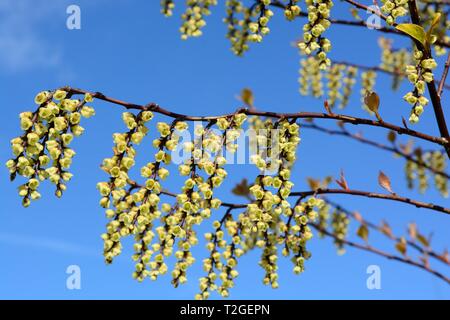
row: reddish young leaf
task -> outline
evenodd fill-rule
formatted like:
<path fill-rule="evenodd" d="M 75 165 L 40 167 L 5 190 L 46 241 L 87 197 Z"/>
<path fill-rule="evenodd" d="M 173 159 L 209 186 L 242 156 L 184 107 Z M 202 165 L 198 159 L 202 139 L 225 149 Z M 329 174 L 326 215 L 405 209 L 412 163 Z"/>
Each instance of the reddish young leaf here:
<path fill-rule="evenodd" d="M 345 173 L 341 170 L 340 178 L 336 180 L 335 180 L 338 185 L 343 189 L 345 190 L 349 190 L 349 188 L 346 180 L 344 174 Z"/>
<path fill-rule="evenodd" d="M 392 190 L 391 183 L 389 177 L 385 175 L 382 171 L 380 171 L 378 177 L 378 182 L 380 186 L 389 192 L 389 193 L 394 194 L 394 193 Z"/>

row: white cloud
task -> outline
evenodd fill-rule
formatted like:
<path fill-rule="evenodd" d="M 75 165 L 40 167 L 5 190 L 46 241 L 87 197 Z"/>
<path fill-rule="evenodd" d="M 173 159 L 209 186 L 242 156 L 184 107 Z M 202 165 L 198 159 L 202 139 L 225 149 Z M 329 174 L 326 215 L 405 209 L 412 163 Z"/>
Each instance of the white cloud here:
<path fill-rule="evenodd" d="M 43 0 L 0 0 L 0 65 L 2 68 L 12 72 L 25 70 L 36 67 L 46 67 L 57 66 L 61 60 L 61 52 L 49 43 L 42 34 L 38 32 L 40 26 L 47 21 L 60 9 L 65 14 L 65 1 Z"/>

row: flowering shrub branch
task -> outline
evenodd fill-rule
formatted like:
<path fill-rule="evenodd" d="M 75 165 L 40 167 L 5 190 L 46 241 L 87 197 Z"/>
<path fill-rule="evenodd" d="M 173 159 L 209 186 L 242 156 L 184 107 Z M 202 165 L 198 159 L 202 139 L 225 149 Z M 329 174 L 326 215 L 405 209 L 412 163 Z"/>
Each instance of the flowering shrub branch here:
<path fill-rule="evenodd" d="M 300 1 L 256 0 L 249 6 L 238 0 L 227 0 L 226 7 L 227 34 L 235 54 L 241 55 L 249 49 L 249 43 L 260 43 L 269 33 L 274 8 L 282 9 L 288 22 L 300 17 L 309 19 L 303 26 L 303 37 L 297 44 L 302 55 L 299 84 L 301 94 L 325 99 L 320 104 L 326 112 L 303 111 L 288 113 L 260 110 L 255 107 L 251 91 L 245 89 L 241 97 L 244 106 L 231 113 L 217 116 L 184 114 L 169 110 L 155 103 L 137 104 L 117 99 L 100 93 L 69 87 L 39 93 L 35 99 L 37 110 L 20 114 L 21 135 L 11 141 L 13 158 L 6 163 L 12 181 L 21 175 L 27 181 L 18 188 L 24 207 L 41 197 L 38 188 L 47 179 L 56 186 L 56 196 L 61 198 L 72 175 L 69 170 L 76 152 L 68 147 L 74 137 L 82 135 L 81 118 L 89 118 L 96 113 L 89 105 L 96 99 L 127 109 L 122 115 L 124 130 L 113 135 L 113 154 L 103 160 L 101 167 L 108 177 L 96 185 L 100 195 L 100 204 L 109 220 L 102 235 L 104 260 L 109 264 L 121 253 L 123 240 L 128 237 L 134 238 L 132 259 L 135 263 L 133 278 L 139 281 L 154 280 L 170 272 L 172 286 L 177 287 L 188 281 L 188 270 L 197 261 L 191 250 L 200 243 L 197 227 L 212 219 L 212 231 L 204 234 L 208 255 L 203 261 L 204 276 L 200 278 L 198 299 L 208 299 L 214 291 L 227 298 L 239 275 L 238 268 L 239 258 L 258 247 L 261 252 L 259 263 L 264 272 L 263 283 L 274 288 L 279 287 L 279 255 L 290 258 L 293 274 L 303 273 L 311 256 L 308 244 L 315 234 L 331 237 L 339 253 L 343 253 L 347 247 L 353 247 L 423 269 L 450 284 L 450 280 L 444 273 L 430 267 L 429 256 L 449 267 L 448 253 L 439 254 L 430 246 L 430 239 L 421 234 L 415 224 L 408 227 L 409 238 L 396 236 L 386 222 L 378 225 L 332 202 L 328 197 L 339 194 L 393 201 L 450 215 L 450 208 L 400 195 L 393 191 L 389 177 L 380 171 L 377 183 L 387 192 L 381 193 L 351 189 L 343 174 L 335 181 L 339 188 L 328 186 L 334 180 L 327 176 L 323 181 L 308 178 L 309 190 L 297 191 L 293 179 L 302 129 L 310 129 L 333 135 L 340 135 L 394 154 L 404 159 L 407 185 L 412 189 L 418 181 L 418 191 L 425 192 L 432 177 L 435 187 L 444 198 L 449 195 L 447 164 L 450 153 L 450 140 L 441 99 L 450 63 L 449 55 L 437 89 L 432 71 L 438 66 L 432 55 L 443 55 L 450 46 L 450 40 L 447 35 L 448 13 L 443 10 L 447 3 L 434 3 L 435 10 L 424 3 L 417 8 L 415 0 L 383 0 L 383 12 L 351 0 L 345 0 L 353 9 L 366 10 L 387 23 L 378 31 L 411 37 L 414 47 L 394 49 L 390 40 L 381 38 L 379 43 L 382 50 L 380 67 L 369 67 L 349 62 L 338 62 L 330 59 L 331 41 L 324 36 L 332 25 L 369 26 L 354 14 L 355 21 L 331 18 L 332 0 L 306 0 L 307 12 L 302 12 Z M 405 77 L 414 87 L 403 97 L 411 106 L 408 122 L 416 124 L 428 103 L 427 94 L 432 102 L 440 137 L 411 129 L 403 118 L 402 126 L 383 120 L 379 96 L 375 91 L 377 72 L 392 74 L 394 90 Z M 224 203 L 217 192 L 228 176 L 227 167 L 241 148 L 246 148 L 247 137 L 249 141 L 249 160 L 259 172 L 250 183 L 245 179 L 231 191 L 237 195 L 245 197 L 249 203 Z M 183 22 L 180 30 L 182 39 L 200 36 L 206 24 L 205 18 L 218 2 L 214 0 L 188 0 L 182 18 Z M 362 106 L 373 118 L 363 118 L 334 112 L 347 106 L 358 78 L 358 70 L 362 69 L 360 90 Z M 139 146 L 149 135 L 154 126 L 159 134 L 153 139 L 154 156 L 140 168 L 139 177 L 133 177 Z M 387 144 L 348 131 L 346 124 L 386 129 Z M 369 232 L 379 232 L 395 243 L 396 255 L 369 245 Z M 181 188 L 176 192 L 163 187 L 174 163 L 183 179 Z M 397 142 L 400 135 L 429 143 L 429 149 Z M 176 2 L 162 0 L 160 9 L 165 16 L 172 16 Z M 351 220 L 359 223 L 356 235 L 365 242 L 356 242 L 349 238 Z M 315 124 L 320 120 L 335 121 L 340 130 L 334 130 Z M 169 119 L 152 124 L 155 115 Z M 413 24 L 401 21 L 409 13 Z M 176 259 L 171 269 L 168 262 L 172 256 Z M 410 248 L 420 257 L 407 255 Z M 222 216 L 216 217 L 220 209 L 226 209 Z"/>

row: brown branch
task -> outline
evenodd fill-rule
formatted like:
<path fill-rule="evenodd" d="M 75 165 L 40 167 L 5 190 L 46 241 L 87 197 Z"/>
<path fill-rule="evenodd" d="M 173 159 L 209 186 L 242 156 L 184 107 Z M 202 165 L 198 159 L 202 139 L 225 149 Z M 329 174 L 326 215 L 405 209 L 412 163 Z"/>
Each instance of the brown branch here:
<path fill-rule="evenodd" d="M 340 64 L 342 65 L 354 67 L 362 70 L 375 71 L 384 73 L 389 75 L 393 75 L 403 77 L 407 75 L 403 72 L 402 72 L 395 70 L 388 70 L 384 68 L 377 66 L 368 66 L 349 62 L 343 61 L 333 61 L 334 64 Z M 440 81 L 440 85 L 442 82 L 442 86 L 441 91 L 445 88 L 445 89 L 450 90 L 450 85 L 445 83 L 445 79 L 443 76 Z"/>
<path fill-rule="evenodd" d="M 428 266 L 418 262 L 382 251 L 382 250 L 375 248 L 367 244 L 365 245 L 350 241 L 350 240 L 338 238 L 337 236 L 315 223 L 308 223 L 313 227 L 320 232 L 349 246 L 369 252 L 379 255 L 388 259 L 397 261 L 401 262 L 417 267 L 426 271 L 436 276 L 441 279 L 450 284 L 450 279 L 441 273 L 433 269 Z"/>
<path fill-rule="evenodd" d="M 348 26 L 352 26 L 363 27 L 367 28 L 370 26 L 364 21 L 352 21 L 341 19 L 328 19 L 333 24 Z M 381 27 L 379 28 L 373 29 L 379 32 L 394 34 L 404 37 L 409 37 L 409 36 L 395 29 L 388 27 Z M 285 9 L 286 7 L 282 2 L 278 1 L 272 1 L 270 5 L 273 7 L 281 9 Z M 436 44 L 443 47 L 450 48 L 450 43 L 440 40 L 436 40 Z M 308 17 L 308 13 L 300 12 L 299 17 L 303 18 Z M 378 15 L 381 19 L 385 20 L 386 19 L 380 12 Z M 375 11 L 374 14 L 378 14 Z M 363 7 L 364 5 L 359 4 Z"/>
<path fill-rule="evenodd" d="M 363 136 L 349 132 L 349 131 L 343 128 L 340 130 L 334 130 L 319 126 L 314 123 L 302 123 L 301 127 L 304 128 L 316 130 L 327 134 L 344 136 L 362 143 L 373 146 L 379 149 L 395 153 L 405 159 L 425 168 L 434 174 L 442 176 L 450 180 L 450 174 L 442 171 L 437 170 L 429 165 L 425 163 L 419 161 L 409 154 L 403 151 L 394 145 L 390 146 L 365 138 Z"/>
<path fill-rule="evenodd" d="M 327 203 L 339 211 L 343 212 L 354 219 L 363 223 L 372 229 L 380 232 L 390 239 L 397 242 L 401 241 L 401 238 L 390 233 L 384 232 L 383 228 L 374 223 L 367 220 L 361 217 L 357 217 L 354 212 L 345 208 L 341 205 L 327 199 L 324 199 Z M 414 242 L 410 240 L 405 239 L 407 244 L 411 247 L 415 249 L 422 254 L 430 256 L 436 259 L 445 264 L 450 266 L 450 261 L 446 260 L 439 254 L 434 251 L 430 248 L 421 246 Z"/>
<path fill-rule="evenodd" d="M 363 245 L 355 243 L 345 239 L 338 239 L 345 244 L 353 247 L 377 254 L 389 259 L 398 261 L 418 267 L 426 271 L 431 273 L 440 278 L 444 280 L 448 283 L 450 283 L 450 280 L 442 274 L 432 269 L 427 266 L 408 259 L 393 255 L 372 247 L 368 245 Z M 220 206 L 227 208 L 227 213 L 224 217 L 232 212 L 230 210 L 237 209 L 242 209 L 247 208 L 247 204 L 240 204 L 228 203 L 224 202 Z M 312 226 L 326 235 L 332 237 L 336 239 L 335 235 L 323 229 L 319 225 L 312 223 L 308 223 Z M 295 193 L 297 194 L 291 193 L 291 196 L 299 196 L 300 198 L 319 193 L 316 191 L 310 191 L 312 192 Z M 169 191 L 164 190 L 160 193 L 172 197 L 176 197 L 176 194 Z M 128 183 L 134 184 L 138 186 L 132 181 Z"/>
<path fill-rule="evenodd" d="M 303 197 L 314 196 L 320 194 L 343 194 L 373 198 L 396 201 L 412 205 L 418 208 L 424 208 L 448 214 L 450 214 L 450 209 L 435 204 L 423 202 L 404 197 L 399 196 L 395 194 L 382 194 L 376 193 L 357 190 L 331 189 L 326 188 L 322 189 L 321 188 L 314 190 L 292 192 L 289 197 Z M 247 204 L 222 203 L 222 206 L 226 207 L 239 208 L 246 208 Z M 173 197 L 177 195 L 169 191 L 164 190 L 160 193 Z"/>
<path fill-rule="evenodd" d="M 431 273 L 449 283 L 450 283 L 450 279 L 438 272 L 425 265 L 419 263 L 412 260 L 389 254 L 378 249 L 372 247 L 368 245 L 363 245 L 352 242 L 348 240 L 339 238 L 340 241 L 347 245 L 370 252 L 380 255 L 391 260 L 394 260 L 418 267 L 426 271 Z M 247 204 L 222 203 L 221 206 L 228 208 L 227 213 L 228 215 L 233 209 L 246 208 Z M 314 223 L 308 223 L 313 227 L 321 232 L 326 235 L 337 239 L 337 237 L 333 234 Z M 168 191 L 164 191 L 161 193 L 172 197 L 176 197 L 176 195 Z M 305 197 L 311 194 L 304 193 Z M 304 197 L 301 194 L 300 197 Z M 295 194 L 290 194 L 293 196 Z"/>
<path fill-rule="evenodd" d="M 388 200 L 405 203 L 414 206 L 418 208 L 424 208 L 440 212 L 447 214 L 450 214 L 450 209 L 442 206 L 431 203 L 427 203 L 423 202 L 400 196 L 396 194 L 383 194 L 364 191 L 358 190 L 334 189 L 326 188 L 320 188 L 316 190 L 293 192 L 289 196 L 301 196 L 305 197 L 310 196 L 321 194 L 343 194 L 370 198 L 374 198 Z"/>
<path fill-rule="evenodd" d="M 356 125 L 364 125 L 388 129 L 396 132 L 399 134 L 403 134 L 411 136 L 434 143 L 445 146 L 449 146 L 450 142 L 443 138 L 433 136 L 404 127 L 402 127 L 383 121 L 376 121 L 369 119 L 353 117 L 346 115 L 311 112 L 285 113 L 267 112 L 248 109 L 244 108 L 237 111 L 245 114 L 250 115 L 282 119 L 320 119 L 337 120 Z M 163 108 L 155 103 L 150 103 L 146 105 L 140 105 L 123 101 L 106 96 L 99 92 L 90 92 L 85 90 L 68 87 L 64 87 L 63 90 L 73 94 L 83 94 L 90 93 L 94 98 L 125 107 L 127 109 L 133 109 L 143 111 L 147 110 L 180 120 L 187 121 L 213 121 L 225 117 L 230 117 L 237 112 L 218 116 L 192 116 L 173 112 Z"/>
<path fill-rule="evenodd" d="M 441 136 L 450 142 L 450 136 L 441 104 L 441 100 L 436 89 L 434 80 L 427 83 L 427 86 L 432 103 L 436 119 L 439 129 Z M 408 6 L 410 13 L 412 23 L 420 26 L 420 19 L 417 7 L 415 0 L 408 1 Z M 415 40 L 415 43 L 418 49 L 423 52 L 424 59 L 432 58 L 430 50 L 424 46 L 421 42 Z M 450 145 L 446 144 L 445 147 L 448 156 L 450 159 Z"/>
<path fill-rule="evenodd" d="M 442 76 L 438 87 L 437 94 L 441 99 L 442 90 L 443 92 L 444 87 L 446 87 L 445 83 L 448 73 L 450 66 L 450 52 L 448 56 L 447 55 L 447 60 L 446 60 Z"/>

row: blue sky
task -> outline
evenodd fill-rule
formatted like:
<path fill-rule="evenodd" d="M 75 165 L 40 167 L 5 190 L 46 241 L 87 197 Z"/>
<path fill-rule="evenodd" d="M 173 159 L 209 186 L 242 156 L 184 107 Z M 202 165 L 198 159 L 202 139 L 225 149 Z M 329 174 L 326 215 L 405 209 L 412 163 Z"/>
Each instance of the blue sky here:
<path fill-rule="evenodd" d="M 236 96 L 244 86 L 253 89 L 259 109 L 283 111 L 322 111 L 322 101 L 299 96 L 297 80 L 300 56 L 291 43 L 300 36 L 303 20 L 287 23 L 278 11 L 272 23 L 271 34 L 241 58 L 234 56 L 225 37 L 226 27 L 221 21 L 224 13 L 222 2 L 207 19 L 208 25 L 202 38 L 182 41 L 178 35 L 180 8 L 170 20 L 159 14 L 159 1 L 127 0 L 54 1 L 48 0 L 0 0 L 0 91 L 3 123 L 0 129 L 0 162 L 4 164 L 10 157 L 9 140 L 19 134 L 18 113 L 34 108 L 33 99 L 37 92 L 66 85 L 102 92 L 122 99 L 139 103 L 156 102 L 169 109 L 190 114 L 220 114 L 233 111 L 240 106 Z M 88 298 L 137 299 L 191 299 L 197 291 L 199 278 L 203 273 L 199 263 L 207 253 L 201 244 L 197 249 L 197 262 L 188 273 L 189 283 L 177 289 L 172 288 L 169 277 L 162 277 L 156 282 L 137 283 L 132 278 L 131 241 L 125 241 L 126 248 L 110 267 L 103 263 L 101 234 L 106 223 L 95 185 L 106 178 L 98 166 L 102 159 L 111 154 L 112 133 L 123 130 L 119 107 L 96 102 L 96 118 L 85 121 L 86 134 L 73 143 L 77 154 L 72 170 L 76 174 L 62 200 L 55 200 L 51 188 L 43 188 L 43 198 L 28 209 L 21 208 L 16 189 L 17 183 L 9 184 L 7 169 L 0 170 L 1 191 L 0 228 L 0 298 L 44 298 L 69 299 Z M 257 263 L 259 251 L 242 258 L 239 263 L 240 275 L 231 294 L 231 298 L 306 299 L 352 298 L 357 299 L 382 299 L 405 298 L 450 299 L 449 285 L 418 269 L 352 249 L 343 256 L 338 256 L 330 240 L 316 237 L 311 241 L 312 259 L 307 262 L 305 274 L 294 276 L 287 260 L 280 263 L 280 289 L 274 290 L 261 284 L 263 273 Z M 402 161 L 393 159 L 392 155 L 346 139 L 303 130 L 295 177 L 296 189 L 306 189 L 305 177 L 335 175 L 343 168 L 350 186 L 356 189 L 382 191 L 377 184 L 377 174 L 380 169 L 390 176 L 395 191 L 400 194 L 449 206 L 449 202 L 432 189 L 424 196 L 406 189 Z M 332 199 L 362 213 L 366 218 L 377 222 L 384 218 L 390 221 L 396 234 L 404 234 L 407 223 L 416 221 L 424 233 L 433 232 L 433 246 L 441 251 L 449 244 L 448 218 L 439 213 L 388 202 L 335 195 Z M 328 33 L 333 45 L 332 58 L 372 65 L 379 64 L 378 33 L 364 28 L 357 29 L 335 25 Z M 381 113 L 384 119 L 396 123 L 409 114 L 409 108 L 400 98 L 409 89 L 406 83 L 395 94 L 389 90 L 390 79 L 380 74 L 376 88 L 381 98 Z M 229 194 L 233 184 L 257 172 L 249 165 L 234 165 L 229 167 L 230 177 L 219 191 L 221 198 L 231 201 L 245 201 Z M 66 9 L 69 4 L 79 4 L 82 15 L 82 30 L 66 29 Z M 382 274 L 382 290 L 368 290 L 366 268 L 374 264 L 380 266 Z M 81 290 L 68 290 L 66 268 L 77 264 L 81 269 Z M 437 135 L 431 108 L 427 108 L 416 128 Z M 360 108 L 359 95 L 355 94 L 345 112 L 364 117 L 369 116 Z M 350 128 L 356 130 L 363 129 L 367 137 L 382 138 L 387 134 L 380 129 Z M 338 2 L 334 17 L 348 17 L 348 6 Z M 153 157 L 146 148 L 139 148 L 141 161 Z M 377 244 L 392 249 L 392 244 L 377 238 Z M 395 38 L 398 46 L 407 44 L 406 39 Z M 446 93 L 443 97 L 444 108 L 450 103 Z M 448 268 L 437 265 L 438 270 L 448 272 Z M 353 223 L 350 230 L 353 236 L 357 228 Z M 178 188 L 167 181 L 166 187 Z"/>

